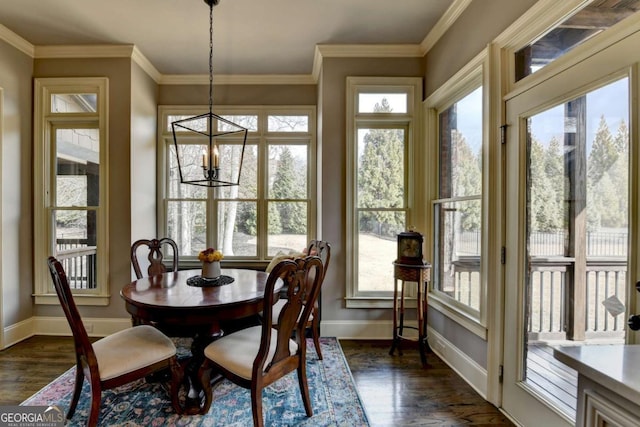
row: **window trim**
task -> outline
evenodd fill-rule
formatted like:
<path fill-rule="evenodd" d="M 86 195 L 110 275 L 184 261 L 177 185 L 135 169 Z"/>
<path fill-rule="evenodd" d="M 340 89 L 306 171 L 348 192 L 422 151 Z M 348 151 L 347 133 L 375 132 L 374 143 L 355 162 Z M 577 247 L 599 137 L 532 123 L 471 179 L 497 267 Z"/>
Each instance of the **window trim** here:
<path fill-rule="evenodd" d="M 258 212 L 267 212 L 268 197 L 267 178 L 268 169 L 266 163 L 266 151 L 269 144 L 285 141 L 293 145 L 308 145 L 308 165 L 307 172 L 308 192 L 305 200 L 308 206 L 307 217 L 307 242 L 317 235 L 317 168 L 316 107 L 312 105 L 295 105 L 277 106 L 259 105 L 235 106 L 217 106 L 215 113 L 221 116 L 230 115 L 258 115 L 257 131 L 248 131 L 247 145 L 255 143 L 257 147 L 258 160 L 257 171 L 258 176 L 256 201 Z M 157 235 L 167 235 L 167 216 L 166 211 L 167 189 L 168 151 L 165 144 L 173 145 L 173 138 L 168 117 L 172 115 L 194 115 L 201 114 L 209 108 L 205 105 L 159 105 L 158 110 L 157 170 Z M 269 115 L 306 115 L 309 120 L 307 132 L 268 132 L 268 119 Z M 267 254 L 268 248 L 265 243 L 263 250 L 258 246 L 256 256 L 225 258 L 224 265 L 248 268 L 264 268 L 273 257 Z M 258 241 L 268 242 L 267 215 L 258 215 Z M 179 262 L 180 268 L 197 268 L 200 264 L 196 257 L 181 256 Z M 213 204 L 214 199 L 209 197 L 206 204 Z M 207 223 L 212 220 L 207 217 Z M 303 144 L 302 140 L 309 140 Z"/>
<path fill-rule="evenodd" d="M 489 76 L 487 71 L 489 62 L 488 50 L 486 48 L 475 57 L 424 101 L 425 128 L 425 142 L 430 151 L 424 161 L 430 171 L 429 180 L 431 184 L 427 186 L 429 208 L 427 213 L 430 235 L 433 236 L 435 218 L 433 212 L 435 205 L 444 201 L 459 200 L 465 198 L 439 199 L 439 179 L 438 175 L 440 158 L 439 149 L 439 114 L 480 86 L 483 86 L 483 114 L 482 179 L 481 210 L 482 214 L 481 225 L 482 229 L 480 275 L 481 284 L 479 310 L 474 310 L 439 291 L 432 284 L 429 288 L 428 305 L 436 309 L 444 315 L 483 339 L 487 340 L 488 264 L 489 266 L 488 241 L 489 169 L 488 137 L 490 118 L 487 109 L 490 96 Z M 425 250 L 430 259 L 434 259 L 435 239 Z"/>
<path fill-rule="evenodd" d="M 50 129 L 59 124 L 79 124 L 94 123 L 99 132 L 100 144 L 100 168 L 99 172 L 100 200 L 99 204 L 95 209 L 97 213 L 97 257 L 106 260 L 97 264 L 96 288 L 91 290 L 72 290 L 76 304 L 83 305 L 105 306 L 110 304 L 110 294 L 108 280 L 108 267 L 105 254 L 108 254 L 108 180 L 108 77 L 89 77 L 85 78 L 36 78 L 34 83 L 34 199 L 34 293 L 36 304 L 60 304 L 52 285 L 46 261 L 47 257 L 51 255 L 50 238 L 53 231 L 49 218 L 51 208 L 50 201 L 51 190 L 55 180 L 53 175 L 52 164 L 51 138 Z M 51 113 L 51 95 L 57 93 L 97 93 L 97 113 Z"/>
<path fill-rule="evenodd" d="M 427 224 L 424 220 L 424 204 L 416 196 L 416 183 L 424 182 L 423 178 L 424 170 L 418 166 L 422 157 L 423 147 L 418 142 L 422 136 L 422 119 L 421 112 L 422 77 L 363 77 L 351 76 L 346 78 L 346 230 L 346 249 L 347 259 L 345 271 L 346 301 L 346 308 L 391 308 L 393 303 L 393 291 L 366 292 L 358 290 L 357 275 L 357 241 L 358 231 L 357 210 L 354 202 L 357 192 L 356 185 L 357 157 L 356 153 L 358 124 L 373 125 L 387 125 L 406 129 L 407 150 L 405 160 L 405 207 L 407 224 L 412 224 L 419 230 L 424 230 Z M 359 92 L 376 93 L 407 93 L 407 112 L 383 114 L 377 113 L 358 113 L 357 106 Z"/>
<path fill-rule="evenodd" d="M 509 99 L 572 67 L 577 63 L 594 55 L 598 52 L 637 31 L 637 26 L 640 21 L 640 14 L 636 13 L 617 23 L 605 31 L 577 46 L 568 53 L 556 59 L 542 69 L 525 77 L 518 81 L 515 80 L 515 66 L 514 53 L 535 41 L 568 17 L 587 6 L 594 0 L 567 0 L 560 2 L 553 0 L 538 0 L 530 9 L 498 36 L 492 42 L 501 49 L 506 79 L 504 83 L 504 89 L 505 99 Z"/>

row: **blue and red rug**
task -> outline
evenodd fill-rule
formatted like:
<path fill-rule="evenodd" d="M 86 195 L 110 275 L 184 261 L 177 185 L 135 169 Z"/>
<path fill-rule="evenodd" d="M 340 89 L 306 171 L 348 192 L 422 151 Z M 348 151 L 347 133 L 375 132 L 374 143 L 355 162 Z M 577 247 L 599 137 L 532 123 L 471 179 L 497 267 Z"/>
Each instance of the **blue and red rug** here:
<path fill-rule="evenodd" d="M 306 418 L 295 371 L 263 390 L 263 413 L 265 426 L 369 426 L 368 420 L 340 345 L 336 338 L 321 338 L 321 345 L 324 358 L 321 362 L 317 357 L 312 342 L 308 340 L 307 374 L 314 415 L 310 418 Z M 180 416 L 174 413 L 163 385 L 140 380 L 119 388 L 103 392 L 99 423 L 103 426 L 229 426 L 245 427 L 252 425 L 251 407 L 249 390 L 241 388 L 224 379 L 215 387 L 211 410 L 206 415 Z M 75 367 L 71 369 L 21 404 L 36 405 L 58 406 L 66 413 L 73 389 Z M 89 385 L 85 382 L 82 396 L 75 414 L 68 426 L 86 426 L 89 407 Z"/>

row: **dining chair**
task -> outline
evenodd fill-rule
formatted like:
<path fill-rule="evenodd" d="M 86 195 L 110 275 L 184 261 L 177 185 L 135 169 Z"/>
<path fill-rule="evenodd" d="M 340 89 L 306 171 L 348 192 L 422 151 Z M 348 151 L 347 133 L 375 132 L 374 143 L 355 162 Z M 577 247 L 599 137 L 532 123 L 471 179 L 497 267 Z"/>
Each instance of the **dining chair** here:
<path fill-rule="evenodd" d="M 319 359 L 323 359 L 319 340 L 320 336 L 320 298 L 318 297 L 315 301 L 312 311 L 306 323 L 306 329 L 309 329 L 313 338 L 315 349 Z M 323 284 L 326 272 L 329 265 L 331 248 L 328 242 L 320 240 L 311 240 L 306 250 L 306 254 L 319 256 L 323 264 L 323 275 L 321 281 Z M 283 298 L 277 301 L 274 306 L 273 313 L 273 323 L 276 324 L 280 311 L 286 303 L 285 295 L 282 295 Z"/>
<path fill-rule="evenodd" d="M 204 412 L 208 412 L 212 402 L 211 374 L 212 370 L 242 387 L 250 389 L 252 406 L 253 424 L 260 427 L 264 425 L 262 410 L 262 390 L 266 387 L 292 371 L 297 370 L 298 382 L 306 413 L 309 418 L 313 415 L 306 374 L 306 341 L 304 334 L 306 322 L 313 308 L 313 302 L 319 294 L 323 273 L 322 260 L 316 256 L 309 256 L 293 260 L 284 260 L 275 266 L 268 276 L 263 303 L 264 322 L 259 325 L 247 328 L 222 337 L 208 345 L 204 350 L 205 360 L 200 369 L 199 374 L 205 397 L 203 408 Z M 272 328 L 273 304 L 278 295 L 274 295 L 275 284 L 281 280 L 287 288 L 287 302 L 280 312 L 276 328 Z"/>
<path fill-rule="evenodd" d="M 66 417 L 69 421 L 74 415 L 82 390 L 85 376 L 89 382 L 91 394 L 91 405 L 87 425 L 92 426 L 97 425 L 100 410 L 102 390 L 114 388 L 168 368 L 171 374 L 170 390 L 172 406 L 176 412 L 181 413 L 178 397 L 178 388 L 183 376 L 177 360 L 175 345 L 170 339 L 152 326 L 145 325 L 137 326 L 120 331 L 91 343 L 74 300 L 64 268 L 56 258 L 48 257 L 48 264 L 53 283 L 61 305 L 70 326 L 74 340 L 76 356 L 76 370 L 74 391 Z"/>
<path fill-rule="evenodd" d="M 131 262 L 138 280 L 143 277 L 140 264 L 138 260 L 138 254 L 139 248 L 144 247 L 148 249 L 147 259 L 149 263 L 147 271 L 148 276 L 164 273 L 168 270 L 164 262 L 166 254 L 162 252 L 163 247 L 170 247 L 172 252 L 171 263 L 171 271 L 177 271 L 178 267 L 178 248 L 176 242 L 170 238 L 167 237 L 159 239 L 141 239 L 134 242 L 131 247 Z"/>

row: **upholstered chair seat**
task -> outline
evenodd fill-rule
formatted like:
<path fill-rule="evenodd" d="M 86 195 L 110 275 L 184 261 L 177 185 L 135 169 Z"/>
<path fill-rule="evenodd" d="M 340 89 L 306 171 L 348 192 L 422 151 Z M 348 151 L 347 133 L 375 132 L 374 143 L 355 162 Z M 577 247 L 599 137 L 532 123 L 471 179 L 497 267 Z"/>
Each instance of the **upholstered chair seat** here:
<path fill-rule="evenodd" d="M 224 340 L 213 341 L 205 350 L 205 356 L 232 373 L 244 379 L 251 380 L 252 374 L 252 368 L 259 350 L 262 333 L 262 326 L 256 326 L 247 328 L 226 336 Z M 277 346 L 278 334 L 277 330 L 273 329 L 270 339 L 270 343 L 264 367 L 266 369 L 271 362 Z M 294 355 L 297 351 L 298 347 L 296 341 L 289 339 L 289 352 Z"/>
<path fill-rule="evenodd" d="M 155 328 L 148 325 L 142 325 L 123 330 L 101 339 L 93 343 L 93 347 L 98 364 L 100 379 L 103 381 L 124 375 L 142 368 L 170 358 L 176 354 L 176 348 L 172 340 Z"/>

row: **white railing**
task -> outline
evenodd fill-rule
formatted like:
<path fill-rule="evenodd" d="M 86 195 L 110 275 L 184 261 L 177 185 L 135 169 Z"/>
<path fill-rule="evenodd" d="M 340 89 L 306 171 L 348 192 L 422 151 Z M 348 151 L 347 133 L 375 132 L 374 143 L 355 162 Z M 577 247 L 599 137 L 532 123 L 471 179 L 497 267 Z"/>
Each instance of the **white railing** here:
<path fill-rule="evenodd" d="M 72 289 L 93 289 L 97 288 L 96 277 L 97 246 L 87 246 L 87 239 L 57 239 L 57 250 L 56 257 L 61 263 L 66 273 L 69 284 Z"/>

